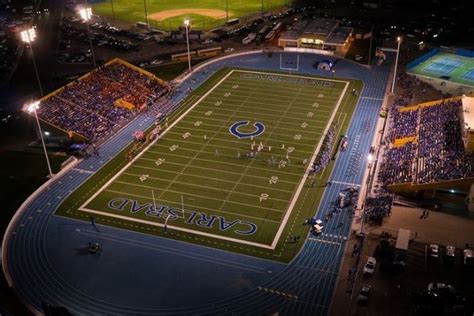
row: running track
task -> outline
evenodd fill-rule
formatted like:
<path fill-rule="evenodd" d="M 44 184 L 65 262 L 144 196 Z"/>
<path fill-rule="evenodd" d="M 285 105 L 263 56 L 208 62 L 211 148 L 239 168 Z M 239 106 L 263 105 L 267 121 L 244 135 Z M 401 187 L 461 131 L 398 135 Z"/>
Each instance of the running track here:
<path fill-rule="evenodd" d="M 7 277 L 22 300 L 33 310 L 41 310 L 41 302 L 64 306 L 75 315 L 254 315 L 277 312 L 283 315 L 327 315 L 337 278 L 347 237 L 350 231 L 351 219 L 346 212 L 339 213 L 326 224 L 324 236 L 308 238 L 298 256 L 288 265 L 185 243 L 99 225 L 97 230 L 89 223 L 53 216 L 53 212 L 66 197 L 112 158 L 131 141 L 130 136 L 136 129 L 143 129 L 153 124 L 154 119 L 143 113 L 100 148 L 101 157 L 90 157 L 82 161 L 74 168 L 49 182 L 34 195 L 11 223 L 3 242 L 3 264 Z M 361 184 L 366 166 L 366 156 L 370 148 L 385 90 L 391 63 L 369 69 L 341 59 L 336 65 L 336 76 L 363 80 L 364 88 L 348 132 L 350 142 L 347 151 L 339 155 L 331 177 L 332 185 L 325 190 L 318 215 L 329 209 L 340 191 L 348 186 L 342 183 Z M 183 99 L 188 87 L 196 87 L 223 66 L 270 70 L 279 70 L 279 53 L 274 53 L 271 59 L 264 52 L 243 56 L 238 56 L 213 63 L 205 67 L 206 72 L 198 71 L 184 81 L 180 92 L 174 96 L 174 102 Z M 318 71 L 312 68 L 314 61 L 328 58 L 310 54 L 300 54 L 300 73 L 327 76 L 328 72 Z M 87 255 L 87 244 L 90 240 L 100 242 L 104 250 L 100 256 Z M 289 53 L 284 53 L 284 58 L 295 58 Z"/>

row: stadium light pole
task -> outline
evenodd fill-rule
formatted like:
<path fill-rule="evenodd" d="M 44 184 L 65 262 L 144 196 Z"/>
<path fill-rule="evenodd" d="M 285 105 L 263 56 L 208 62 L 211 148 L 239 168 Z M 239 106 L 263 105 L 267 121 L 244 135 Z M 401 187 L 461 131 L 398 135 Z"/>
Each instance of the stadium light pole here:
<path fill-rule="evenodd" d="M 228 20 L 228 0 L 226 0 L 226 23 Z"/>
<path fill-rule="evenodd" d="M 112 15 L 113 20 L 115 20 L 115 16 L 114 7 L 113 0 L 110 0 L 111 5 Z"/>
<path fill-rule="evenodd" d="M 146 0 L 144 0 L 144 5 L 145 21 L 145 22 L 148 27 L 148 23 L 147 10 Z"/>
<path fill-rule="evenodd" d="M 392 83 L 391 92 L 393 95 L 394 91 L 396 78 L 398 63 L 400 47 L 402 40 L 402 39 L 399 35 L 397 38 L 398 45 L 397 46 L 397 50 L 395 64 L 393 79 Z"/>
<path fill-rule="evenodd" d="M 27 112 L 34 113 L 34 114 L 39 132 L 46 161 L 49 173 L 49 176 L 51 179 L 54 175 L 52 171 L 47 151 L 46 146 L 44 140 L 43 134 L 39 120 L 37 113 L 37 109 L 39 108 L 40 101 L 37 101 L 26 105 Z"/>
<path fill-rule="evenodd" d="M 41 97 L 42 96 L 44 95 L 42 86 L 39 74 L 37 67 L 33 48 L 32 44 L 36 38 L 37 36 L 35 28 L 30 28 L 25 30 L 21 31 L 20 36 L 21 34 L 21 39 L 24 43 L 28 44 L 31 50 L 33 63 L 35 71 L 37 81 L 40 92 Z"/>
<path fill-rule="evenodd" d="M 79 9 L 79 14 L 82 19 L 86 24 L 88 36 L 93 61 L 93 65 L 95 69 L 97 67 L 96 62 L 93 45 L 91 37 L 89 23 L 92 17 L 92 10 L 90 7 L 87 7 Z"/>
<path fill-rule="evenodd" d="M 186 37 L 187 45 L 188 63 L 188 70 L 191 71 L 191 58 L 190 53 L 189 36 L 189 32 L 190 20 L 185 20 L 184 23 L 186 30 Z"/>

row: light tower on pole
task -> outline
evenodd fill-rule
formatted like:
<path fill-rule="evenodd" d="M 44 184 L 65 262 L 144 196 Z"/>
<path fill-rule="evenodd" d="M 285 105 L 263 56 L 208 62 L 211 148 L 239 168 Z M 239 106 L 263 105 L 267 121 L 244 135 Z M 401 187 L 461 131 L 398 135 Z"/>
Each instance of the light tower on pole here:
<path fill-rule="evenodd" d="M 92 9 L 89 7 L 85 7 L 80 9 L 79 10 L 79 14 L 81 18 L 86 24 L 88 36 L 93 62 L 94 69 L 95 68 L 97 67 L 96 62 L 93 45 L 90 32 L 89 21 L 91 20 L 92 16 Z"/>
<path fill-rule="evenodd" d="M 186 30 L 186 37 L 187 45 L 188 63 L 188 70 L 191 71 L 191 58 L 190 53 L 189 36 L 189 32 L 190 20 L 185 20 L 184 23 Z"/>
<path fill-rule="evenodd" d="M 43 134 L 40 123 L 37 113 L 37 111 L 39 108 L 40 101 L 36 101 L 26 105 L 27 112 L 34 113 L 34 115 L 36 120 L 37 126 L 42 144 L 43 149 L 48 169 L 49 175 L 51 179 L 54 175 L 52 171 L 44 139 Z"/>
<path fill-rule="evenodd" d="M 36 31 L 34 27 L 27 29 L 20 32 L 21 38 L 21 39 L 24 43 L 28 44 L 31 50 L 33 63 L 35 71 L 37 81 L 40 92 L 41 97 L 42 96 L 44 95 L 42 86 L 38 70 L 36 63 L 33 47 L 32 43 L 33 43 L 37 36 Z"/>
<path fill-rule="evenodd" d="M 400 47 L 402 40 L 402 39 L 399 35 L 397 38 L 397 44 L 398 42 L 397 49 L 396 58 L 395 63 L 393 79 L 392 83 L 391 92 L 393 95 L 395 86 L 396 78 L 398 63 Z"/>

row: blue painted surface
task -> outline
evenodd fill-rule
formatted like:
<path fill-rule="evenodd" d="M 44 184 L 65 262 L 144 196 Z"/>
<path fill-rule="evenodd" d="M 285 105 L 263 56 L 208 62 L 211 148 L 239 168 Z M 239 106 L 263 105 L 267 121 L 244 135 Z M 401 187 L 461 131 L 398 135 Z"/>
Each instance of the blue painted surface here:
<path fill-rule="evenodd" d="M 350 231 L 351 219 L 346 211 L 337 214 L 325 225 L 325 235 L 315 238 L 310 236 L 298 256 L 288 265 L 138 233 L 97 225 L 97 230 L 89 223 L 53 216 L 53 212 L 68 195 L 92 175 L 78 170 L 97 171 L 130 142 L 133 131 L 146 128 L 155 122 L 153 117 L 143 114 L 108 141 L 100 150 L 101 157 L 90 157 L 59 179 L 30 203 L 15 225 L 7 243 L 7 257 L 4 261 L 14 282 L 16 291 L 26 302 L 39 309 L 42 302 L 66 306 L 72 312 L 79 315 L 107 314 L 120 315 L 155 315 L 159 314 L 178 315 L 254 315 L 279 311 L 281 315 L 327 315 L 331 301 L 347 235 Z M 319 219 L 330 208 L 338 193 L 348 186 L 337 182 L 361 184 L 366 164 L 365 157 L 369 150 L 384 92 L 389 70 L 388 64 L 370 70 L 345 60 L 340 60 L 335 67 L 337 77 L 364 80 L 364 88 L 348 132 L 349 144 L 347 150 L 339 155 L 331 177 L 332 185 L 326 189 L 320 207 Z M 195 88 L 222 66 L 272 70 L 279 70 L 279 57 L 274 53 L 272 59 L 266 54 L 256 54 L 224 60 L 208 66 L 205 71 L 197 73 L 187 80 L 175 97 L 175 102 L 184 97 L 189 87 Z M 300 73 L 325 76 L 327 72 L 313 69 L 312 65 L 320 56 L 303 54 L 300 58 Z M 99 242 L 103 248 L 102 254 L 93 256 L 86 254 L 88 241 Z M 296 300 L 281 293 L 298 296 Z M 317 242 L 320 238 L 334 243 Z"/>

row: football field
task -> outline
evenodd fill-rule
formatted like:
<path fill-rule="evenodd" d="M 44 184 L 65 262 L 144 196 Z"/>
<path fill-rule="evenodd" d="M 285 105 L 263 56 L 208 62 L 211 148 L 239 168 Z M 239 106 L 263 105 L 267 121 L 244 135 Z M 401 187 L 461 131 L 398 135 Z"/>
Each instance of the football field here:
<path fill-rule="evenodd" d="M 220 74 L 207 89 L 191 95 L 185 108 L 173 118 L 160 124 L 162 131 L 159 138 L 144 146 L 142 151 L 131 160 L 120 165 L 90 195 L 83 198 L 74 210 L 67 209 L 69 216 L 77 210 L 84 217 L 97 217 L 110 225 L 164 235 L 173 238 L 222 248 L 226 245 L 235 251 L 265 254 L 269 255 L 276 251 L 282 252 L 282 245 L 289 235 L 301 232 L 301 221 L 314 214 L 322 192 L 321 186 L 330 172 L 326 171 L 310 176 L 309 170 L 322 146 L 325 134 L 333 126 L 341 134 L 350 120 L 357 98 L 349 92 L 355 87 L 361 82 L 232 69 Z"/>

